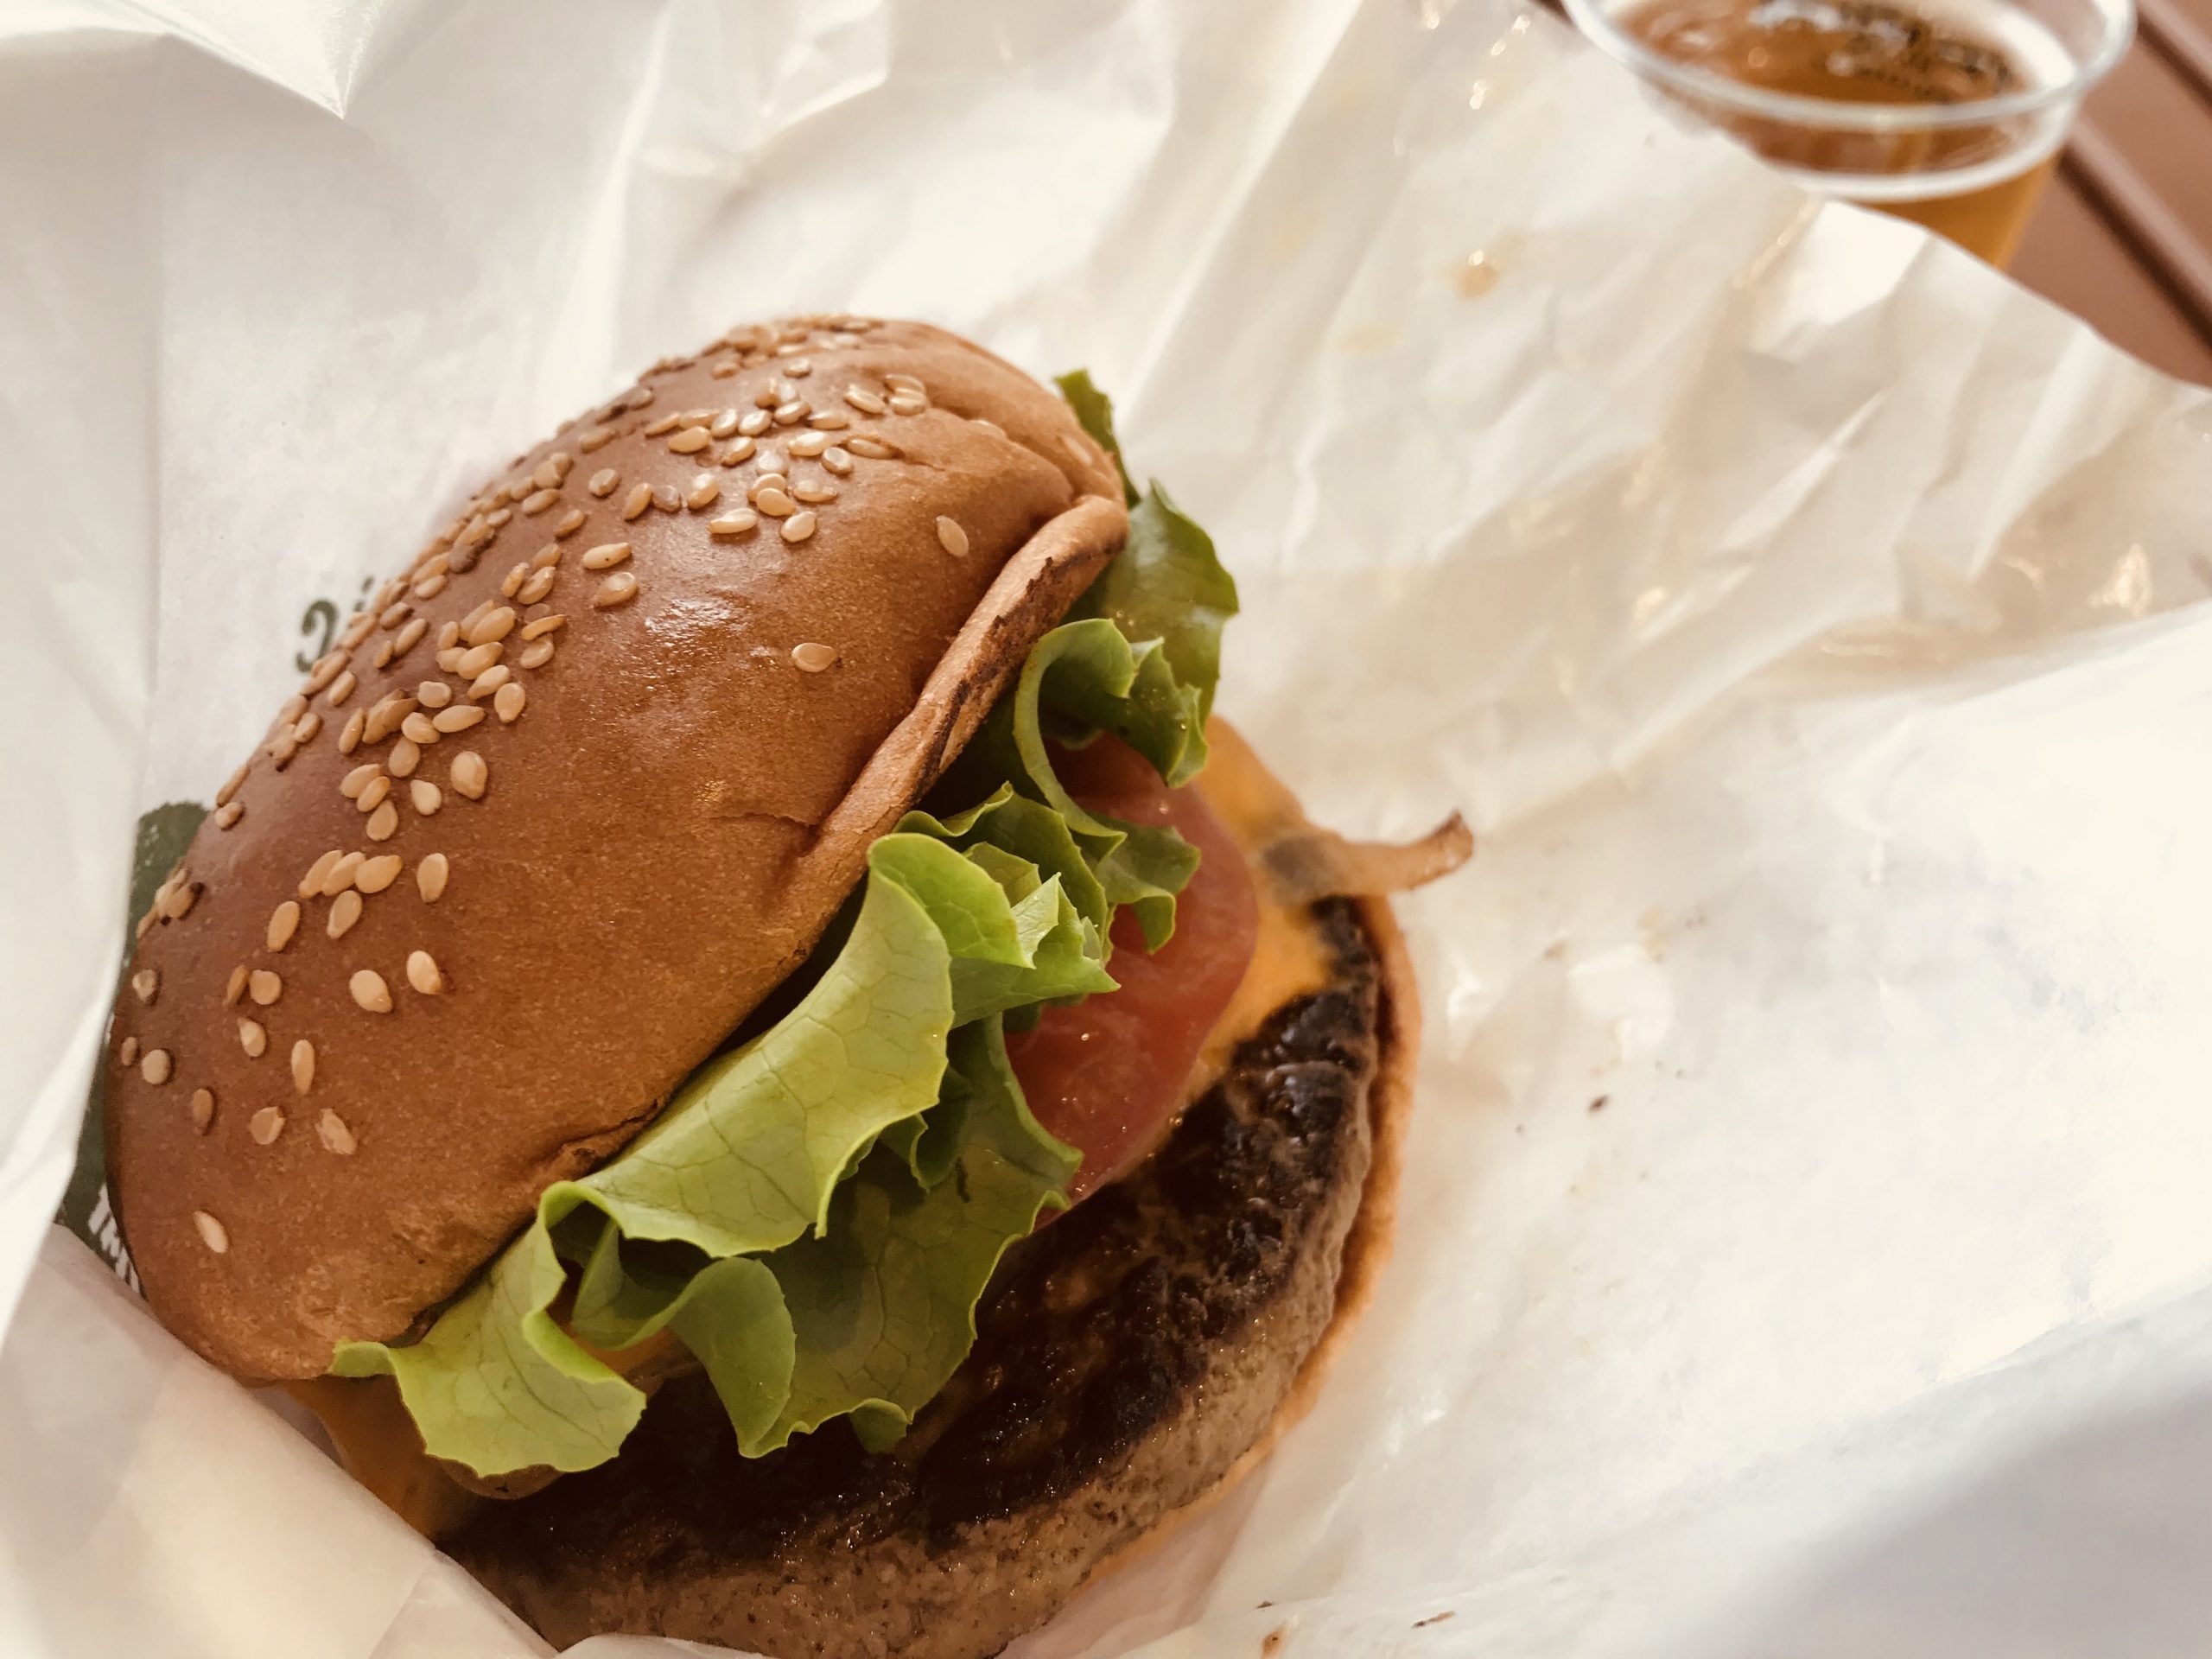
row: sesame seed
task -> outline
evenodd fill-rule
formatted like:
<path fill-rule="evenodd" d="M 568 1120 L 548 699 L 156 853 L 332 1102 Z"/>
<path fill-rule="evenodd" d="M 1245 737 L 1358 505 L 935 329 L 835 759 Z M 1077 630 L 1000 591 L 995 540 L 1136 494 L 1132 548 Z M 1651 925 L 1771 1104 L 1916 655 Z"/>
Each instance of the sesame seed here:
<path fill-rule="evenodd" d="M 581 563 L 584 569 L 593 570 L 609 569 L 626 560 L 631 555 L 631 544 L 626 541 L 595 545 L 582 555 Z"/>
<path fill-rule="evenodd" d="M 995 436 L 1003 439 L 1007 435 L 1003 429 L 995 423 L 985 418 L 978 416 L 971 418 L 972 423 Z"/>
<path fill-rule="evenodd" d="M 907 373 L 885 373 L 882 378 L 887 387 L 893 391 L 902 391 L 918 396 L 925 396 L 925 387 L 919 379 Z"/>
<path fill-rule="evenodd" d="M 790 442 L 789 448 L 792 455 L 803 458 L 818 457 L 829 445 L 830 440 L 826 434 L 810 431 L 794 435 Z"/>
<path fill-rule="evenodd" d="M 784 521 L 781 530 L 782 539 L 787 543 L 798 543 L 809 539 L 814 533 L 817 527 L 817 515 L 811 511 L 802 510 Z"/>
<path fill-rule="evenodd" d="M 263 1108 L 254 1113 L 249 1121 L 249 1133 L 257 1144 L 265 1146 L 272 1144 L 281 1135 L 286 1125 L 286 1119 L 279 1109 L 270 1106 Z"/>
<path fill-rule="evenodd" d="M 370 709 L 365 733 L 366 741 L 374 743 L 381 741 L 394 729 L 404 729 L 405 721 L 416 709 L 415 699 L 403 693 L 391 692 Z"/>
<path fill-rule="evenodd" d="M 450 620 L 442 626 L 435 643 L 440 652 L 451 648 L 458 643 L 461 638 L 461 626 L 458 620 Z"/>
<path fill-rule="evenodd" d="M 501 606 L 491 610 L 479 619 L 466 632 L 465 637 L 472 646 L 480 646 L 502 640 L 512 632 L 518 621 L 517 613 L 510 607 Z"/>
<path fill-rule="evenodd" d="M 535 491 L 524 498 L 520 504 L 521 512 L 526 516 L 536 516 L 554 505 L 560 499 L 557 489 L 548 487 Z"/>
<path fill-rule="evenodd" d="M 550 592 L 555 583 L 557 573 L 550 568 L 537 571 L 521 585 L 516 596 L 526 606 L 535 604 L 543 600 Z"/>
<path fill-rule="evenodd" d="M 250 763 L 241 766 L 229 777 L 217 792 L 215 800 L 218 806 L 228 804 L 246 779 L 250 766 Z"/>
<path fill-rule="evenodd" d="M 512 723 L 524 709 L 527 696 L 525 689 L 519 683 L 511 683 L 499 686 L 494 699 L 494 709 L 502 723 Z"/>
<path fill-rule="evenodd" d="M 325 874 L 320 889 L 321 896 L 334 897 L 351 887 L 355 874 L 365 859 L 365 855 L 357 850 L 342 855 Z"/>
<path fill-rule="evenodd" d="M 726 409 L 716 414 L 708 429 L 710 436 L 716 440 L 726 439 L 737 431 L 741 416 L 739 411 L 734 409 Z"/>
<path fill-rule="evenodd" d="M 715 503 L 721 493 L 721 484 L 709 475 L 702 474 L 696 478 L 692 487 L 684 498 L 686 507 L 695 511 L 702 510 Z"/>
<path fill-rule="evenodd" d="M 844 400 L 861 412 L 874 416 L 882 416 L 887 411 L 883 398 L 863 387 L 855 385 L 848 386 L 843 392 Z"/>
<path fill-rule="evenodd" d="M 549 638 L 533 641 L 525 646 L 518 659 L 519 665 L 525 669 L 535 669 L 542 666 L 554 656 L 554 641 Z"/>
<path fill-rule="evenodd" d="M 217 809 L 213 817 L 219 830 L 227 830 L 236 823 L 243 815 L 245 810 L 243 803 L 234 800 Z"/>
<path fill-rule="evenodd" d="M 364 814 L 372 813 L 391 794 L 391 785 L 390 779 L 380 774 L 365 785 L 356 799 L 357 809 Z"/>
<path fill-rule="evenodd" d="M 834 486 L 812 484 L 802 484 L 793 486 L 791 492 L 795 499 L 802 503 L 818 505 L 836 499 L 839 493 Z"/>
<path fill-rule="evenodd" d="M 433 816 L 442 804 L 442 794 L 436 785 L 426 779 L 416 779 L 410 785 L 411 801 L 418 814 L 424 817 Z"/>
<path fill-rule="evenodd" d="M 577 441 L 579 448 L 585 453 L 591 453 L 612 441 L 616 435 L 613 429 L 601 424 L 589 429 L 581 434 Z"/>
<path fill-rule="evenodd" d="M 670 439 L 668 448 L 671 452 L 681 454 L 695 454 L 709 447 L 713 439 L 707 429 L 690 426 Z"/>
<path fill-rule="evenodd" d="M 565 624 L 565 615 L 556 613 L 540 617 L 527 622 L 521 630 L 521 638 L 525 640 L 534 640 L 556 631 Z"/>
<path fill-rule="evenodd" d="M 237 1022 L 241 1047 L 249 1058 L 258 1058 L 264 1052 L 266 1046 L 266 1033 L 263 1026 L 250 1019 L 241 1019 Z"/>
<path fill-rule="evenodd" d="M 296 931 L 302 915 L 300 905 L 296 900 L 287 899 L 276 906 L 272 913 L 266 930 L 266 947 L 272 951 L 281 951 L 289 943 Z"/>
<path fill-rule="evenodd" d="M 655 394 L 652 388 L 640 385 L 632 387 L 624 397 L 625 406 L 632 410 L 640 410 L 646 406 L 653 400 Z"/>
<path fill-rule="evenodd" d="M 118 1047 L 118 1063 L 127 1068 L 136 1065 L 138 1057 L 138 1045 L 137 1038 L 126 1036 Z"/>
<path fill-rule="evenodd" d="M 595 473 L 588 482 L 588 490 L 595 497 L 607 497 L 616 488 L 620 481 L 620 473 L 613 467 L 605 467 Z"/>
<path fill-rule="evenodd" d="M 264 969 L 256 969 L 249 976 L 249 995 L 255 1004 L 264 1007 L 272 1006 L 281 997 L 283 986 L 281 977 L 273 971 Z"/>
<path fill-rule="evenodd" d="M 783 391 L 779 382 L 772 379 L 756 390 L 753 401 L 759 409 L 770 411 L 786 399 L 787 394 Z"/>
<path fill-rule="evenodd" d="M 721 464 L 726 467 L 738 464 L 749 458 L 754 452 L 755 440 L 749 436 L 741 436 L 731 444 L 721 457 Z"/>
<path fill-rule="evenodd" d="M 354 972 L 349 981 L 349 990 L 357 1005 L 368 1012 L 386 1013 L 391 1011 L 392 1002 L 389 989 L 382 976 L 372 969 L 363 969 Z"/>
<path fill-rule="evenodd" d="M 248 970 L 243 964 L 232 969 L 227 982 L 223 1000 L 224 1007 L 234 1006 L 244 993 L 248 976 Z"/>
<path fill-rule="evenodd" d="M 448 579 L 442 572 L 415 583 L 412 591 L 418 599 L 428 600 L 436 597 L 446 587 Z"/>
<path fill-rule="evenodd" d="M 785 426 L 794 425 L 805 417 L 810 411 L 810 404 L 803 399 L 793 399 L 777 407 L 773 413 L 775 424 Z"/>
<path fill-rule="evenodd" d="M 710 374 L 715 378 L 732 378 L 739 372 L 741 366 L 736 359 L 725 358 L 715 362 L 710 369 Z"/>
<path fill-rule="evenodd" d="M 875 437 L 862 434 L 848 440 L 845 447 L 855 455 L 872 459 L 888 459 L 899 457 L 903 453 L 894 446 Z"/>
<path fill-rule="evenodd" d="M 460 619 L 460 643 L 475 643 L 468 638 L 471 630 L 497 607 L 496 601 L 487 598 L 480 601 Z"/>
<path fill-rule="evenodd" d="M 571 508 L 555 525 L 553 533 L 557 537 L 564 537 L 573 533 L 584 524 L 587 515 L 582 509 Z"/>
<path fill-rule="evenodd" d="M 653 493 L 651 485 L 641 482 L 632 487 L 625 500 L 622 516 L 626 521 L 634 519 L 643 514 L 652 503 Z"/>
<path fill-rule="evenodd" d="M 356 614 L 340 637 L 340 644 L 348 651 L 357 647 L 374 627 L 374 613 L 361 613 Z"/>
<path fill-rule="evenodd" d="M 752 531 L 758 524 L 758 514 L 750 511 L 740 511 L 710 519 L 708 526 L 711 536 L 721 537 L 739 536 Z"/>
<path fill-rule="evenodd" d="M 810 359 L 801 357 L 794 357 L 785 365 L 787 374 L 795 378 L 807 378 L 812 372 L 812 365 Z"/>
<path fill-rule="evenodd" d="M 529 575 L 530 567 L 526 561 L 517 563 L 502 581 L 499 590 L 501 596 L 512 598 L 519 589 Z"/>
<path fill-rule="evenodd" d="M 203 1243 L 211 1252 L 219 1255 L 226 1253 L 230 1246 L 227 1233 L 221 1222 L 204 1211 L 195 1211 L 193 1214 L 194 1224 Z"/>
<path fill-rule="evenodd" d="M 386 854 L 366 859 L 355 873 L 354 887 L 360 893 L 372 894 L 385 891 L 397 876 L 403 867 L 403 861 L 397 854 Z"/>
<path fill-rule="evenodd" d="M 302 901 L 321 893 L 323 882 L 344 855 L 341 849 L 333 849 L 318 857 L 311 865 L 299 884 L 297 890 L 298 896 Z"/>
<path fill-rule="evenodd" d="M 149 968 L 141 969 L 133 974 L 130 980 L 131 988 L 141 1002 L 149 1004 L 154 1001 L 159 988 L 159 975 L 156 969 Z"/>
<path fill-rule="evenodd" d="M 352 670 L 347 670 L 339 674 L 331 683 L 326 695 L 325 702 L 331 706 L 342 705 L 356 688 L 359 680 Z"/>
<path fill-rule="evenodd" d="M 480 707 L 457 705 L 440 711 L 432 720 L 437 732 L 447 734 L 455 734 L 468 729 L 485 717 L 485 711 Z"/>
<path fill-rule="evenodd" d="M 298 752 L 299 741 L 290 730 L 287 730 L 268 747 L 276 770 L 283 772 Z"/>
<path fill-rule="evenodd" d="M 403 736 L 395 742 L 389 759 L 390 770 L 393 776 L 403 779 L 410 776 L 418 764 L 422 752 L 422 746 L 410 738 Z"/>
<path fill-rule="evenodd" d="M 364 789 L 384 772 L 380 763 L 370 762 L 355 767 L 340 780 L 340 793 L 346 798 L 358 800 Z"/>
<path fill-rule="evenodd" d="M 157 1048 L 147 1051 L 140 1062 L 141 1074 L 146 1083 L 156 1086 L 165 1084 L 171 1076 L 173 1066 L 172 1058 L 168 1051 Z"/>
<path fill-rule="evenodd" d="M 420 895 L 425 902 L 435 902 L 442 893 L 449 879 L 450 867 L 447 856 L 442 853 L 434 853 L 423 859 L 416 867 L 416 883 Z"/>
<path fill-rule="evenodd" d="M 1090 461 L 1090 454 L 1080 442 L 1071 434 L 1063 433 L 1059 439 L 1062 447 L 1077 466 L 1089 467 Z"/>
<path fill-rule="evenodd" d="M 562 482 L 566 471 L 566 456 L 550 457 L 542 461 L 531 474 L 531 481 L 543 490 L 557 489 Z"/>
<path fill-rule="evenodd" d="M 780 486 L 781 476 L 786 472 L 786 464 L 778 451 L 772 448 L 763 447 L 758 452 L 756 458 L 756 477 L 752 486 L 756 489 L 772 476 Z"/>
<path fill-rule="evenodd" d="M 394 639 L 394 657 L 404 655 L 423 637 L 428 626 L 427 620 L 418 617 L 408 624 Z"/>
<path fill-rule="evenodd" d="M 350 1155 L 357 1150 L 357 1140 L 346 1124 L 334 1112 L 327 1109 L 320 1115 L 317 1126 L 318 1139 L 327 1150 L 338 1155 Z"/>
<path fill-rule="evenodd" d="M 357 709 L 349 718 L 340 734 L 338 746 L 341 754 L 349 754 L 356 749 L 362 740 L 366 722 L 366 711 Z"/>
<path fill-rule="evenodd" d="M 312 1086 L 315 1068 L 315 1051 L 312 1042 L 302 1038 L 294 1044 L 290 1058 L 291 1072 L 296 1089 L 301 1094 L 305 1095 Z"/>
<path fill-rule="evenodd" d="M 649 437 L 659 436 L 675 430 L 682 424 L 683 417 L 680 414 L 671 413 L 658 419 L 643 428 L 643 435 Z"/>
<path fill-rule="evenodd" d="M 745 436 L 756 438 L 766 431 L 772 423 L 772 416 L 767 409 L 760 409 L 749 412 L 741 418 L 738 429 Z"/>
<path fill-rule="evenodd" d="M 415 695 L 421 706 L 434 711 L 448 705 L 453 698 L 453 688 L 443 680 L 426 679 L 419 683 Z"/>
<path fill-rule="evenodd" d="M 281 709 L 276 721 L 279 726 L 288 726 L 298 721 L 306 711 L 308 705 L 305 696 L 296 695 L 287 699 Z"/>
<path fill-rule="evenodd" d="M 442 649 L 437 652 L 435 660 L 441 672 L 454 673 L 458 671 L 460 664 L 468 647 L 457 645 Z"/>
<path fill-rule="evenodd" d="M 342 938 L 359 918 L 364 907 L 362 897 L 359 892 L 350 888 L 338 894 L 327 918 L 326 926 L 327 937 L 334 939 Z"/>
<path fill-rule="evenodd" d="M 844 430 L 850 426 L 849 417 L 841 411 L 827 410 L 811 416 L 806 424 L 813 429 L 826 432 Z"/>
<path fill-rule="evenodd" d="M 834 647 L 823 644 L 809 642 L 796 645 L 790 653 L 793 664 L 803 671 L 812 673 L 819 672 L 830 667 L 837 659 L 838 653 Z"/>
<path fill-rule="evenodd" d="M 397 810 L 391 802 L 386 801 L 372 814 L 365 828 L 365 833 L 372 841 L 381 842 L 388 839 L 396 832 L 398 823 Z"/>
<path fill-rule="evenodd" d="M 455 756 L 449 769 L 449 778 L 453 786 L 458 792 L 473 800 L 480 799 L 486 791 L 488 781 L 488 768 L 481 755 L 475 752 L 465 750 Z"/>
<path fill-rule="evenodd" d="M 947 516 L 938 516 L 936 520 L 936 533 L 940 544 L 947 553 L 955 557 L 964 557 L 969 550 L 969 542 L 966 532 L 957 522 Z"/>
<path fill-rule="evenodd" d="M 500 507 L 486 515 L 486 523 L 495 529 L 503 528 L 513 517 L 511 508 Z"/>
<path fill-rule="evenodd" d="M 190 1121 L 196 1132 L 205 1135 L 212 1125 L 217 1099 L 210 1089 L 201 1087 L 194 1091 L 189 1102 Z"/>
<path fill-rule="evenodd" d="M 638 588 L 635 576 L 627 571 L 618 571 L 604 582 L 590 601 L 594 607 L 605 609 L 619 606 L 633 598 Z"/>
<path fill-rule="evenodd" d="M 441 735 L 433 718 L 418 710 L 410 714 L 403 722 L 401 728 L 404 736 L 421 747 L 427 747 L 436 742 Z"/>
<path fill-rule="evenodd" d="M 753 505 L 761 514 L 781 518 L 790 516 L 797 511 L 796 505 L 790 496 L 780 488 L 772 487 L 758 488 L 753 497 Z"/>
<path fill-rule="evenodd" d="M 410 984 L 419 993 L 426 995 L 440 994 L 443 988 L 442 976 L 436 963 L 428 952 L 420 949 L 411 951 L 407 960 L 406 971 Z"/>
<path fill-rule="evenodd" d="M 532 570 L 543 570 L 559 565 L 564 550 L 556 543 L 550 543 L 542 548 L 531 562 Z"/>
<path fill-rule="evenodd" d="M 908 417 L 923 412 L 929 407 L 925 398 L 909 393 L 900 392 L 893 395 L 887 401 L 892 414 Z"/>
<path fill-rule="evenodd" d="M 672 486 L 662 485 L 654 486 L 652 493 L 652 500 L 655 507 L 665 512 L 677 512 L 681 505 L 681 495 Z"/>
<path fill-rule="evenodd" d="M 829 471 L 840 476 L 849 474 L 854 464 L 850 454 L 843 448 L 833 446 L 824 450 L 821 456 L 821 463 Z"/>

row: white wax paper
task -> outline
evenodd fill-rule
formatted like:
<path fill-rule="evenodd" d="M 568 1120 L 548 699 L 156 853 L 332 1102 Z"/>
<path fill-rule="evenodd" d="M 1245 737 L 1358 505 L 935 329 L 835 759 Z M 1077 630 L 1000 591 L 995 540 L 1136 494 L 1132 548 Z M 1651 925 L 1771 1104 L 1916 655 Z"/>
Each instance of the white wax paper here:
<path fill-rule="evenodd" d="M 1354 832 L 1407 832 L 1461 804 L 1484 832 L 1470 871 L 1404 904 L 1430 1019 L 1397 1262 L 1319 1406 L 1255 1478 L 1176 1541 L 1093 1588 L 1027 1655 L 1639 1655 L 2183 1653 L 2212 1627 L 2212 876 L 2198 850 L 2212 760 L 2212 408 L 1917 231 L 1807 200 L 1727 148 L 1654 111 L 1616 68 L 1501 0 L 1182 3 L 311 3 L 16 2 L 0 14 L 0 470 L 12 526 L 1 620 L 0 1312 L 28 1282 L 0 1365 L 0 1652 L 353 1659 L 543 1649 L 263 1405 L 184 1354 L 53 1214 L 110 990 L 135 813 L 212 793 L 341 613 L 479 474 L 648 359 L 755 314 L 843 306 L 944 320 L 1044 373 L 1084 363 L 1120 397 L 1128 446 L 1214 531 L 1247 594 L 1222 701 L 1323 817 Z M 602 1639 L 586 1659 L 664 1659 L 673 1645 Z"/>

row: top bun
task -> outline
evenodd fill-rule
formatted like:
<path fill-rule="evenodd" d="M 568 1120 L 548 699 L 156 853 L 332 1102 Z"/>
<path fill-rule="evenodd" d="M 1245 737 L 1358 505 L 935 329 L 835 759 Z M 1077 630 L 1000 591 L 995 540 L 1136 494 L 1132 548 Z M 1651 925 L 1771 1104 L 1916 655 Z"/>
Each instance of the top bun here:
<path fill-rule="evenodd" d="M 232 779 L 147 917 L 111 1036 L 107 1136 L 113 1195 L 145 1292 L 162 1320 L 208 1359 L 249 1380 L 318 1375 L 340 1340 L 397 1338 L 451 1294 L 525 1222 L 543 1188 L 601 1164 L 648 1122 L 671 1091 L 804 957 L 862 871 L 866 852 L 958 753 L 1007 677 L 1120 546 L 1127 526 L 1115 470 L 1054 394 L 982 348 L 927 325 L 818 315 L 733 331 L 696 358 L 672 359 L 518 460 L 353 621 Z"/>

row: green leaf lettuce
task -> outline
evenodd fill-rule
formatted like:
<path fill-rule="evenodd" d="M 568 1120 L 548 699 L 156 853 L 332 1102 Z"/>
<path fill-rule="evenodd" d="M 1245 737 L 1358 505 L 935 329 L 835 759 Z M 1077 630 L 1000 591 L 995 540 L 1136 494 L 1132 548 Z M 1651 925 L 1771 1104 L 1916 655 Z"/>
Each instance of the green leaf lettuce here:
<path fill-rule="evenodd" d="M 613 1458 L 644 1410 L 645 1394 L 603 1358 L 665 1333 L 690 1351 L 717 1389 L 745 1455 L 760 1455 L 842 1415 L 871 1446 L 893 1442 L 963 1359 L 974 1340 L 976 1306 L 1003 1253 L 1064 1197 L 1079 1159 L 1032 1117 L 1006 1055 L 1003 1027 L 1046 1006 L 1113 992 L 1108 944 L 1115 912 L 1133 906 L 1151 949 L 1172 934 L 1176 896 L 1197 865 L 1197 852 L 1168 828 L 1128 824 L 1084 810 L 1058 782 L 1048 747 L 1118 734 L 1177 785 L 1198 772 L 1233 587 L 1206 537 L 1155 486 L 1133 501 L 1129 543 L 1063 625 L 1044 637 L 953 776 L 974 806 L 943 818 L 917 810 L 873 847 L 849 925 L 810 963 L 805 993 L 774 1025 L 694 1071 L 655 1122 L 600 1170 L 543 1192 L 533 1223 L 410 1344 L 343 1344 L 334 1372 L 392 1376 L 430 1452 L 492 1476 L 534 1466 L 576 1471 Z M 1062 384 L 1086 428 L 1119 459 L 1108 403 L 1080 376 Z"/>

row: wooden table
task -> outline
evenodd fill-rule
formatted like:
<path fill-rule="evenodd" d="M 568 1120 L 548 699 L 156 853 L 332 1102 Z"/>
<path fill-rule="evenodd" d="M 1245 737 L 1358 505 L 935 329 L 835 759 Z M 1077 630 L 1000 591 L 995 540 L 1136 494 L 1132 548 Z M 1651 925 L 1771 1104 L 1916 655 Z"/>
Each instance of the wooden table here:
<path fill-rule="evenodd" d="M 2212 0 L 2141 0 L 2140 31 L 2134 49 L 2090 99 L 2060 169 L 2030 226 L 2012 270 L 2020 280 L 2082 317 L 2120 346 L 2179 378 L 2212 385 Z"/>

